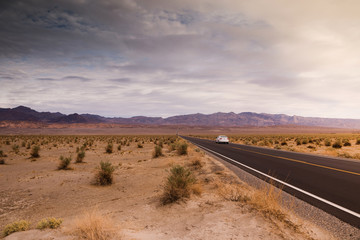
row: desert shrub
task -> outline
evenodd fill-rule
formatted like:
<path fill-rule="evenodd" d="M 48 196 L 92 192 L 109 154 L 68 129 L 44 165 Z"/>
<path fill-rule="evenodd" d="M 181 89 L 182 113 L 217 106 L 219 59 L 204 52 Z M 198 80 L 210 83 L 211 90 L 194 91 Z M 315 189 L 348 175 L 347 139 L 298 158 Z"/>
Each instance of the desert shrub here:
<path fill-rule="evenodd" d="M 71 160 L 71 156 L 67 157 L 68 158 L 61 156 L 60 155 L 60 160 L 58 168 L 58 170 L 66 170 L 70 169 L 69 166 L 71 162 L 72 158 Z"/>
<path fill-rule="evenodd" d="M 177 149 L 175 148 L 177 147 L 175 143 L 173 143 L 169 144 L 168 148 L 169 146 L 169 151 L 171 152 Z"/>
<path fill-rule="evenodd" d="M 281 144 L 282 146 L 286 146 L 288 144 L 286 143 L 288 142 L 285 141 L 281 142 Z"/>
<path fill-rule="evenodd" d="M 193 158 L 191 161 L 191 166 L 195 168 L 195 169 L 199 169 L 202 168 L 203 164 L 203 163 L 200 158 Z"/>
<path fill-rule="evenodd" d="M 106 153 L 111 154 L 113 151 L 113 144 L 109 143 L 108 144 L 105 149 Z"/>
<path fill-rule="evenodd" d="M 63 221 L 62 219 L 57 219 L 53 217 L 48 217 L 50 218 L 45 218 L 39 221 L 37 224 L 36 228 L 41 230 L 44 229 L 49 228 L 54 229 L 59 228 Z"/>
<path fill-rule="evenodd" d="M 119 144 L 117 148 L 119 152 L 121 149 L 121 144 Z"/>
<path fill-rule="evenodd" d="M 31 148 L 31 144 L 29 143 L 27 143 L 26 148 L 26 149 L 30 149 Z"/>
<path fill-rule="evenodd" d="M 159 140 L 159 141 L 156 142 L 156 144 L 162 148 L 163 146 L 163 142 Z"/>
<path fill-rule="evenodd" d="M 12 146 L 12 150 L 17 154 L 19 153 L 19 145 L 15 144 Z"/>
<path fill-rule="evenodd" d="M 162 149 L 163 148 L 158 145 L 156 145 L 154 149 L 153 156 L 153 158 L 157 158 L 158 157 L 163 156 Z"/>
<path fill-rule="evenodd" d="M 302 142 L 302 144 L 305 144 L 303 145 L 308 144 L 309 140 L 308 142 L 308 139 L 303 139 Z"/>
<path fill-rule="evenodd" d="M 188 147 L 187 143 L 183 142 L 185 143 L 180 143 L 177 148 L 177 151 L 178 155 L 187 155 L 188 151 L 187 149 Z"/>
<path fill-rule="evenodd" d="M 100 168 L 95 177 L 96 184 L 101 185 L 111 185 L 113 182 L 113 172 L 115 171 L 115 167 L 109 162 L 105 162 L 101 161 L 100 164 Z"/>
<path fill-rule="evenodd" d="M 138 143 L 137 146 L 139 148 L 143 148 L 143 145 L 140 143 Z"/>
<path fill-rule="evenodd" d="M 344 143 L 344 146 L 351 146 L 351 144 L 347 139 Z"/>
<path fill-rule="evenodd" d="M 342 144 L 339 140 L 337 141 L 334 143 L 333 143 L 332 147 L 335 148 L 342 148 Z"/>
<path fill-rule="evenodd" d="M 324 146 L 329 146 L 327 147 L 331 146 L 331 141 L 327 139 L 326 139 L 324 144 L 326 145 Z"/>
<path fill-rule="evenodd" d="M 3 151 L 3 150 L 0 150 L 0 157 L 7 157 L 6 153 L 5 155 Z"/>
<path fill-rule="evenodd" d="M 81 150 L 83 151 L 78 152 L 76 160 L 76 163 L 82 163 L 84 158 L 85 158 L 85 151 Z"/>
<path fill-rule="evenodd" d="M 338 157 L 351 158 L 353 157 L 348 153 L 346 152 L 343 153 L 339 153 L 338 156 Z"/>
<path fill-rule="evenodd" d="M 356 141 L 356 145 L 360 145 L 360 139 L 357 139 Z"/>
<path fill-rule="evenodd" d="M 10 224 L 6 225 L 3 231 L 4 236 L 6 236 L 10 235 L 10 234 L 15 232 L 24 231 L 28 230 L 30 226 L 30 222 L 29 222 L 25 220 L 19 220 L 21 221 L 14 222 Z"/>
<path fill-rule="evenodd" d="M 299 139 L 296 140 L 296 145 L 301 145 L 301 140 Z"/>
<path fill-rule="evenodd" d="M 164 192 L 162 200 L 162 203 L 165 204 L 171 203 L 190 196 L 191 190 L 192 185 L 196 182 L 196 180 L 191 171 L 181 166 L 178 165 L 173 167 L 170 170 L 170 174 L 167 178 L 167 180 L 164 188 Z"/>
<path fill-rule="evenodd" d="M 5 159 L 0 159 L 0 165 L 4 165 L 5 163 Z"/>
<path fill-rule="evenodd" d="M 40 157 L 39 153 L 40 149 L 40 147 L 36 145 L 37 146 L 33 146 L 33 147 L 30 154 L 31 156 L 31 157 L 35 158 L 39 158 Z"/>

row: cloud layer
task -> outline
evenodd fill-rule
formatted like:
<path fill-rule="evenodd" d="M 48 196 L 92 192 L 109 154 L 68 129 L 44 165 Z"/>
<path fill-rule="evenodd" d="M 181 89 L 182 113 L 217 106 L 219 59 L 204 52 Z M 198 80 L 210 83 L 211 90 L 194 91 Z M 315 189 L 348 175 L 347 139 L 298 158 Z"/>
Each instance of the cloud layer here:
<path fill-rule="evenodd" d="M 60 111 L 66 113 L 93 113 L 109 116 L 166 116 L 191 113 L 235 112 L 246 111 L 293 114 L 305 116 L 360 118 L 360 110 L 357 106 L 360 99 L 359 90 L 360 36 L 358 32 L 360 20 L 358 13 L 360 6 L 359 1 L 267 1 L 263 0 L 247 1 L 214 1 L 196 0 L 188 1 L 144 0 L 107 0 L 99 1 L 83 0 L 47 1 L 15 0 L 0 2 L 0 106 L 7 107 L 26 105 L 41 111 Z"/>

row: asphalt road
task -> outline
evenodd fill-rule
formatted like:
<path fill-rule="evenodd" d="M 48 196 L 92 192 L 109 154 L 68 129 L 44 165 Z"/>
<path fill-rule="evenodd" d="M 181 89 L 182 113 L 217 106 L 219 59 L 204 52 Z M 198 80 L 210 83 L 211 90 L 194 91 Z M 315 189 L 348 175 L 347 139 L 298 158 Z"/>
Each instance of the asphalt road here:
<path fill-rule="evenodd" d="M 360 229 L 360 161 L 318 156 L 277 150 L 252 146 L 237 144 L 217 144 L 213 141 L 189 137 L 182 136 L 183 138 L 250 173 L 262 179 L 267 179 L 271 178 L 282 185 L 285 191 L 323 210 Z"/>

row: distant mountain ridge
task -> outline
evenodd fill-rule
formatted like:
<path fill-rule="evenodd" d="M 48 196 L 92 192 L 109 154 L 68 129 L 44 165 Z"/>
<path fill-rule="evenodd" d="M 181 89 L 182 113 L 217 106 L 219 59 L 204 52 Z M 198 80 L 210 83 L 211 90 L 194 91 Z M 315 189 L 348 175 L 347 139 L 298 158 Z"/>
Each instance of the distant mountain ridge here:
<path fill-rule="evenodd" d="M 15 108 L 0 108 L 0 121 L 22 121 L 29 122 L 70 124 L 75 123 L 101 123 L 122 124 L 145 125 L 177 125 L 200 126 L 232 126 L 236 127 L 245 126 L 256 126 L 260 127 L 267 126 L 288 125 L 311 126 L 360 129 L 360 119 L 344 119 L 290 116 L 283 114 L 271 114 L 246 112 L 238 113 L 224 113 L 220 112 L 211 114 L 200 114 L 202 113 L 183 115 L 173 116 L 168 118 L 139 116 L 128 118 L 109 118 L 97 115 L 89 114 L 78 114 L 76 113 L 67 115 L 58 112 L 54 113 L 48 112 L 38 112 L 30 108 L 24 106 L 20 106 Z"/>

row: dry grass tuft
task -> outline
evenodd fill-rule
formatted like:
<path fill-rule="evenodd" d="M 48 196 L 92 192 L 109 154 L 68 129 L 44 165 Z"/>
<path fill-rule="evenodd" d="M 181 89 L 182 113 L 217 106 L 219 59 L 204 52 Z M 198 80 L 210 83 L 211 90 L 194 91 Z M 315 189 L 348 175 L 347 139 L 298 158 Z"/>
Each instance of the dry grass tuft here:
<path fill-rule="evenodd" d="M 221 183 L 216 185 L 218 186 L 220 196 L 229 201 L 240 202 L 245 203 L 249 201 L 250 201 L 249 193 L 247 189 L 246 189 L 242 186 L 238 184 L 225 184 Z"/>
<path fill-rule="evenodd" d="M 225 199 L 229 201 L 244 203 L 251 207 L 253 209 L 263 214 L 267 218 L 274 222 L 282 223 L 296 232 L 300 232 L 301 225 L 297 224 L 290 220 L 290 211 L 284 205 L 282 198 L 282 189 L 274 186 L 272 182 L 263 184 L 263 186 L 259 189 L 251 190 L 246 185 L 236 184 L 226 184 L 219 182 L 221 183 L 216 184 L 219 190 L 219 195 Z"/>
<path fill-rule="evenodd" d="M 200 169 L 202 168 L 204 164 L 199 157 L 195 157 L 191 159 L 190 166 L 191 166 L 196 170 Z"/>
<path fill-rule="evenodd" d="M 78 218 L 75 222 L 75 228 L 74 235 L 80 239 L 95 240 L 108 240 L 113 238 L 115 234 L 115 230 L 113 224 L 109 218 L 100 214 L 97 209 L 95 209 L 88 212 L 84 213 L 82 217 Z"/>
<path fill-rule="evenodd" d="M 200 196 L 202 194 L 203 190 L 202 185 L 198 183 L 196 183 L 192 185 L 191 188 L 192 193 L 198 196 Z"/>
<path fill-rule="evenodd" d="M 274 218 L 278 220 L 282 221 L 286 218 L 286 214 L 282 206 L 282 190 L 275 187 L 274 185 L 270 184 L 264 184 L 261 188 L 255 191 L 251 199 L 251 205 L 256 209 L 263 213 L 266 217 L 270 218 Z"/>

